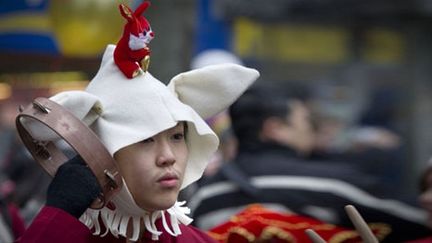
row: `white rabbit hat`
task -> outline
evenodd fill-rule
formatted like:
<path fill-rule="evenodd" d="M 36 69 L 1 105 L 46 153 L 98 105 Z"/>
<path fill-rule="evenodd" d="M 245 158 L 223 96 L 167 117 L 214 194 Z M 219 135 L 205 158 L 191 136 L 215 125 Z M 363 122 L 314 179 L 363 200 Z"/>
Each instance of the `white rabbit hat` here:
<path fill-rule="evenodd" d="M 223 64 L 213 65 L 183 73 L 177 75 L 166 85 L 154 77 L 148 72 L 132 79 L 126 78 L 119 70 L 113 60 L 114 45 L 109 44 L 103 56 L 100 69 L 84 91 L 68 91 L 59 93 L 49 99 L 62 105 L 89 126 L 98 136 L 113 156 L 120 149 L 153 136 L 165 130 L 174 127 L 179 121 L 186 121 L 190 127 L 188 137 L 189 158 L 182 187 L 183 188 L 200 178 L 205 168 L 208 159 L 218 146 L 218 138 L 203 120 L 222 111 L 234 102 L 260 75 L 257 70 L 234 64 Z M 52 132 L 42 129 L 31 128 L 34 136 L 42 140 L 52 140 Z"/>
<path fill-rule="evenodd" d="M 189 151 L 189 155 L 183 182 L 182 189 L 201 177 L 210 157 L 217 149 L 219 141 L 216 135 L 206 123 L 204 119 L 214 115 L 227 108 L 259 77 L 258 71 L 235 64 L 224 64 L 209 66 L 182 73 L 176 76 L 166 85 L 147 72 L 129 80 L 118 68 L 113 60 L 114 45 L 108 45 L 102 59 L 100 69 L 84 91 L 70 91 L 62 92 L 50 98 L 70 111 L 92 129 L 101 140 L 112 156 L 122 148 L 153 136 L 167 129 L 174 127 L 178 122 L 186 121 L 188 125 L 187 143 Z M 106 228 L 115 235 L 126 235 L 127 222 L 131 219 L 137 227 L 131 240 L 137 240 L 139 229 L 138 221 L 142 218 L 148 221 L 150 216 L 143 217 L 144 211 L 138 208 L 125 183 L 123 188 L 112 200 L 116 207 L 115 213 L 105 207 L 101 210 L 88 209 L 81 219 L 90 228 L 95 227 L 95 233 L 100 234 L 97 216 L 101 215 Z M 26 125 L 34 137 L 41 140 L 54 140 L 55 134 L 46 128 L 32 123 Z M 191 222 L 181 211 L 181 204 L 177 203 L 167 211 L 171 214 L 171 225 L 177 219 L 186 224 Z M 145 228 L 157 236 L 159 231 L 146 222 Z M 120 214 L 121 220 L 108 220 L 116 217 Z M 172 234 L 178 235 L 179 231 Z M 151 216 L 153 222 L 155 217 Z"/>

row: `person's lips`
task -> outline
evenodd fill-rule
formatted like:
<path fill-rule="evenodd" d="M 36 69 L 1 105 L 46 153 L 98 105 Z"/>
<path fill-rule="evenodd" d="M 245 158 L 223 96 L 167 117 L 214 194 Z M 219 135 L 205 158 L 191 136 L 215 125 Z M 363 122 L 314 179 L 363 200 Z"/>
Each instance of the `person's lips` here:
<path fill-rule="evenodd" d="M 177 175 L 173 173 L 166 173 L 168 174 L 164 174 L 161 178 L 159 178 L 157 182 L 163 187 L 171 188 L 172 187 L 176 187 L 178 184 L 179 180 Z"/>

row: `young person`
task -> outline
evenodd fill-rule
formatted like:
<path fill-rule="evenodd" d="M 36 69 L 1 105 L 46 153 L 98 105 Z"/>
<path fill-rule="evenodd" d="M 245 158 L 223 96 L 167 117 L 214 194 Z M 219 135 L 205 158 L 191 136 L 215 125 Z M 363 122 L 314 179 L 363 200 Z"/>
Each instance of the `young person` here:
<path fill-rule="evenodd" d="M 50 99 L 62 105 L 93 130 L 115 160 L 124 183 L 121 189 L 106 206 L 98 210 L 88 208 L 101 190 L 95 178 L 79 155 L 59 167 L 47 193 L 47 202 L 19 242 L 93 242 L 214 242 L 206 234 L 188 224 L 193 220 L 187 216 L 188 210 L 184 203 L 176 201 L 179 191 L 201 177 L 208 161 L 218 147 L 218 138 L 203 120 L 225 109 L 258 78 L 259 74 L 256 70 L 234 64 L 216 65 L 179 74 L 166 85 L 151 75 L 146 66 L 141 68 L 136 72 L 131 69 L 130 62 L 126 66 L 115 61 L 116 55 L 125 58 L 124 49 L 110 44 L 105 51 L 99 71 L 84 91 L 69 91 L 57 94 Z M 26 126 L 35 139 L 44 141 L 57 139 L 54 133 L 30 121 Z M 125 16 L 131 17 L 126 11 Z"/>

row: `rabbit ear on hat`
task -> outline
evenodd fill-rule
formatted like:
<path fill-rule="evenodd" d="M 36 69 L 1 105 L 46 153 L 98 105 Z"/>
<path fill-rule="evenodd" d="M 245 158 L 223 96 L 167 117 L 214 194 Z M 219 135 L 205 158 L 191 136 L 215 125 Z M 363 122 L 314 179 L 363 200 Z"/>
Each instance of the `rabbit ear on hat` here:
<path fill-rule="evenodd" d="M 59 93 L 53 96 L 49 99 L 59 104 L 65 108 L 84 123 L 88 126 L 92 124 L 102 113 L 102 106 L 99 99 L 95 96 L 89 93 L 82 91 L 67 91 Z M 51 129 L 40 123 L 30 119 L 23 120 L 23 125 L 35 139 L 43 141 L 53 141 L 58 139 L 58 135 L 54 133 Z"/>
<path fill-rule="evenodd" d="M 88 126 L 94 122 L 102 113 L 102 105 L 98 97 L 94 95 L 87 92 L 81 91 L 65 91 L 67 92 L 62 92 L 50 98 L 53 101 L 61 105 L 72 113 L 76 117 L 84 122 Z"/>
<path fill-rule="evenodd" d="M 177 75 L 168 83 L 168 88 L 177 95 L 179 100 L 193 108 L 199 115 L 205 119 L 217 114 L 225 109 L 233 103 L 259 76 L 259 72 L 254 69 L 235 64 L 220 64 L 216 65 L 212 65 L 197 69 Z"/>

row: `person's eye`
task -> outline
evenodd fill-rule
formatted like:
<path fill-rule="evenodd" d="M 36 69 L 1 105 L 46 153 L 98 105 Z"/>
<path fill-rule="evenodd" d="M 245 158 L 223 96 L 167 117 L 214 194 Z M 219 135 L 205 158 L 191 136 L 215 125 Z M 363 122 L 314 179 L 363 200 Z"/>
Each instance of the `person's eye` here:
<path fill-rule="evenodd" d="M 149 143 L 154 141 L 155 140 L 151 137 L 149 138 L 148 138 L 144 140 L 141 141 L 141 143 Z"/>
<path fill-rule="evenodd" d="M 183 140 L 184 140 L 184 134 L 182 133 L 175 133 L 172 137 L 173 139 L 178 141 Z"/>

